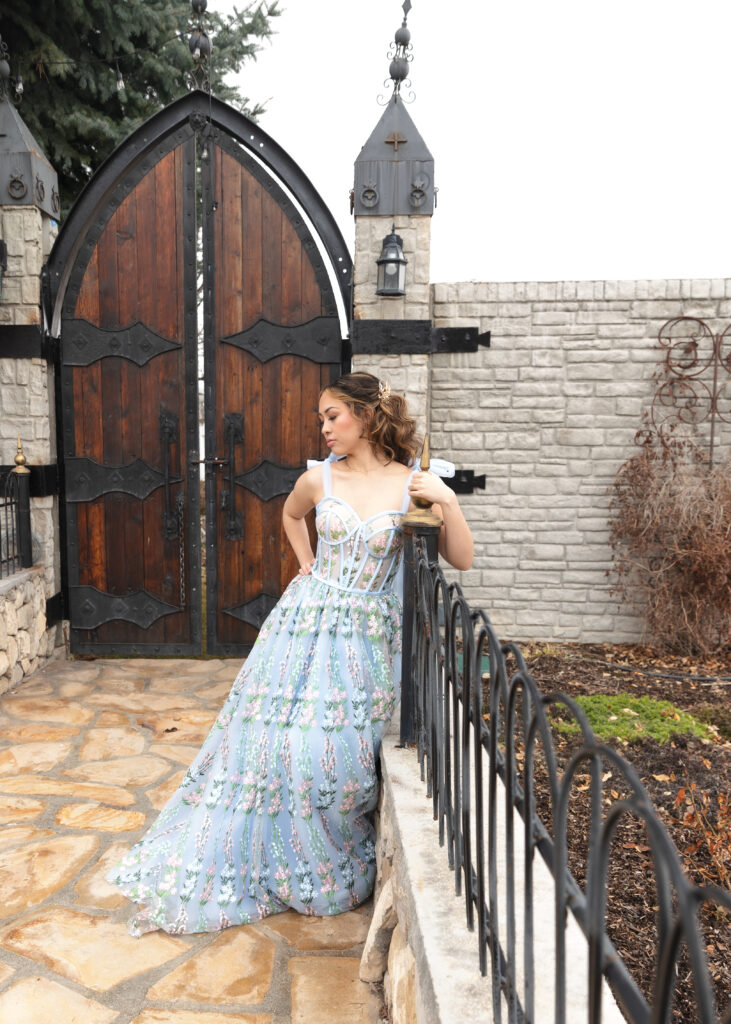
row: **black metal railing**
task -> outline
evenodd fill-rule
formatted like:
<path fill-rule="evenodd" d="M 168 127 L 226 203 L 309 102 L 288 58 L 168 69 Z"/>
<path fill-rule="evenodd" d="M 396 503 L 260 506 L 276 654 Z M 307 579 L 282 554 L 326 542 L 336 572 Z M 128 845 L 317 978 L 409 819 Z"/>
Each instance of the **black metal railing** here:
<path fill-rule="evenodd" d="M 682 952 L 692 979 L 696 1017 L 703 1024 L 716 1024 L 716 1005 L 698 913 L 704 903 L 731 910 L 731 893 L 718 887 L 693 885 L 684 874 L 679 854 L 654 809 L 636 770 L 613 749 L 597 740 L 581 708 L 565 693 L 542 694 L 526 667 L 521 651 L 514 643 L 501 644 L 486 613 L 469 607 L 457 583 L 448 583 L 433 557 L 435 538 L 419 535 L 417 530 L 407 537 L 404 621 L 404 667 L 402 681 L 402 744 L 415 740 L 422 773 L 454 877 L 456 894 L 463 896 L 468 927 L 477 931 L 480 970 L 491 977 L 494 1021 L 577 1024 L 580 1019 L 596 1024 L 602 1019 L 602 979 L 606 979 L 625 1018 L 633 1024 L 661 1024 L 671 1019 L 679 959 Z M 646 998 L 607 934 L 607 877 L 617 825 L 629 816 L 644 824 L 657 897 L 656 954 L 652 995 Z M 551 1015 L 536 1016 L 536 936 L 546 920 L 536 920 L 534 885 L 538 850 L 550 873 L 555 927 L 548 989 L 553 989 Z M 582 795 L 586 828 L 585 884 L 580 886 L 570 871 L 567 830 L 569 812 L 575 813 L 577 774 L 589 776 Z M 567 972 L 579 969 L 567 953 L 567 927 L 578 937 L 588 966 L 581 1012 L 567 1000 Z M 552 717 L 572 718 L 580 730 L 579 746 L 562 767 L 554 744 Z M 544 778 L 543 805 L 549 805 L 550 832 L 536 810 L 536 777 Z M 613 788 L 629 795 L 609 800 L 604 784 L 606 764 L 611 766 Z M 545 997 L 547 967 L 542 953 L 538 973 Z M 570 909 L 584 937 L 569 919 Z"/>
<path fill-rule="evenodd" d="M 31 537 L 29 471 L 24 470 L 24 457 L 21 464 L 16 458 L 16 468 L 0 467 L 0 580 L 32 565 L 32 548 Z"/>

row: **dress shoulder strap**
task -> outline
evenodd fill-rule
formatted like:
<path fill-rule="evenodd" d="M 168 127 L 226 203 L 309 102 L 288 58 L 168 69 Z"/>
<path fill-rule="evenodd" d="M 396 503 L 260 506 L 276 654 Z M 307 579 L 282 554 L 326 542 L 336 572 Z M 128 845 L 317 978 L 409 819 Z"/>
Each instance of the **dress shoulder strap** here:
<path fill-rule="evenodd" d="M 410 501 L 409 488 L 413 475 L 416 470 L 413 470 L 407 478 L 401 509 L 401 513 L 404 514 L 408 511 Z"/>
<path fill-rule="evenodd" d="M 323 461 L 322 466 L 322 477 L 324 497 L 330 497 L 332 493 L 331 470 L 331 462 L 328 458 Z"/>

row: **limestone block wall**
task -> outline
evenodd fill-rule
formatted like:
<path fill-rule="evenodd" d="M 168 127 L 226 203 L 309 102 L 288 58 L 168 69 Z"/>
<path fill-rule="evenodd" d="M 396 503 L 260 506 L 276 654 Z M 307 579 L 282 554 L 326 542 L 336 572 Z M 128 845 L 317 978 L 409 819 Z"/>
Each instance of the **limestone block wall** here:
<path fill-rule="evenodd" d="M 430 255 L 431 215 L 396 215 L 392 216 L 360 216 L 355 218 L 354 299 L 354 319 L 428 319 L 430 314 Z M 407 260 L 405 297 L 386 297 L 376 295 L 377 275 L 377 259 L 381 253 L 383 240 L 393 228 L 403 240 L 403 251 Z"/>
<path fill-rule="evenodd" d="M 0 582 L 0 692 L 4 683 L 13 684 L 32 672 L 40 660 L 52 653 L 56 644 L 63 645 L 63 634 L 61 628 L 45 629 L 45 600 L 60 590 L 60 553 L 57 498 L 49 496 L 31 498 L 32 551 L 35 567 L 31 580 L 24 572 Z M 54 464 L 56 460 L 55 410 L 53 367 L 43 358 L 0 358 L 0 465 L 13 465 L 19 437 L 32 475 L 34 466 Z M 41 267 L 51 250 L 57 231 L 57 223 L 34 206 L 0 208 L 0 233 L 8 247 L 8 271 L 4 276 L 0 304 L 0 332 L 17 327 L 42 326 L 41 297 Z M 33 627 L 14 629 L 18 610 L 21 624 L 31 614 Z M 41 627 L 39 610 L 35 608 L 43 589 L 43 622 Z M 2 636 L 9 638 L 6 647 Z"/>
<path fill-rule="evenodd" d="M 393 217 L 360 216 L 355 218 L 354 301 L 354 318 L 360 320 L 372 319 L 391 320 L 429 320 L 431 299 L 429 282 L 431 217 L 423 215 L 397 215 Z M 352 370 L 372 373 L 388 382 L 392 388 L 406 395 L 411 412 L 416 418 L 419 431 L 424 433 L 428 420 L 429 382 L 429 356 L 425 354 L 403 355 L 373 355 L 355 354 L 351 362 Z M 384 237 L 391 232 L 392 224 L 403 240 L 404 254 L 407 260 L 406 273 L 406 295 L 402 297 L 376 296 L 377 276 L 377 260 L 380 254 Z"/>
<path fill-rule="evenodd" d="M 731 280 L 662 280 L 435 284 L 432 288 L 433 323 L 438 326 L 475 326 L 492 332 L 491 347 L 475 353 L 434 354 L 430 363 L 429 422 L 433 453 L 487 476 L 487 489 L 461 498 L 477 544 L 474 567 L 460 576 L 468 601 L 486 607 L 501 635 L 517 639 L 557 638 L 584 641 L 632 641 L 641 637 L 642 621 L 617 605 L 610 593 L 608 527 L 609 488 L 620 465 L 636 450 L 632 441 L 655 391 L 650 379 L 662 354 L 656 335 L 665 321 L 678 316 L 700 316 L 718 333 L 731 319 Z M 731 451 L 729 425 L 721 439 L 721 450 Z"/>
<path fill-rule="evenodd" d="M 45 612 L 46 600 L 46 583 L 42 569 L 34 568 L 13 575 L 10 579 L 0 580 L 0 694 L 22 681 L 24 677 L 31 675 L 39 665 L 53 655 L 56 642 L 56 628 L 47 629 Z"/>

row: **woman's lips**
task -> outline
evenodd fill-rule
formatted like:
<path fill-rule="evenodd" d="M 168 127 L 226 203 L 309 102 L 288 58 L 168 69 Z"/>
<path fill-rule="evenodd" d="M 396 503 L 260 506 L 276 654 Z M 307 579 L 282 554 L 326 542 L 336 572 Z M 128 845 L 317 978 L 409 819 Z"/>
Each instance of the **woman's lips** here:
<path fill-rule="evenodd" d="M 335 443 L 334 439 L 328 439 L 327 438 L 326 443 L 329 447 Z"/>

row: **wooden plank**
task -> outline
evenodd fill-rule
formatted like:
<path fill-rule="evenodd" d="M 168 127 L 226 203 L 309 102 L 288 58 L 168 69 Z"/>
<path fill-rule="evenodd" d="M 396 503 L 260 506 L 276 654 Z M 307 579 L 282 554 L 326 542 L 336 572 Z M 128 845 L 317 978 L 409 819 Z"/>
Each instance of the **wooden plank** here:
<path fill-rule="evenodd" d="M 98 259 L 98 249 L 95 247 L 83 278 L 77 299 L 74 314 L 75 318 L 82 318 L 94 324 L 98 324 L 99 298 Z"/>
<path fill-rule="evenodd" d="M 282 322 L 288 324 L 297 324 L 303 322 L 302 311 L 301 267 L 302 263 L 302 244 L 293 227 L 286 217 L 282 216 L 281 241 L 281 263 L 282 267 L 281 302 L 281 312 Z"/>
<path fill-rule="evenodd" d="M 262 193 L 262 247 L 261 251 L 263 316 L 270 321 L 276 323 L 282 323 L 282 211 L 269 194 Z"/>
<path fill-rule="evenodd" d="M 262 188 L 254 177 L 242 168 L 242 200 L 243 206 L 242 229 L 242 244 L 244 283 L 243 300 L 243 318 L 242 329 L 246 329 L 254 324 L 263 314 L 262 243 L 263 233 Z"/>
<path fill-rule="evenodd" d="M 157 299 L 155 319 L 155 328 L 163 337 L 182 342 L 177 298 L 179 293 L 177 282 L 181 279 L 182 254 L 178 252 L 176 228 L 176 217 L 171 214 L 175 210 L 176 174 L 176 156 L 179 148 L 166 155 L 157 165 L 155 174 L 156 200 L 154 225 L 149 225 L 156 237 L 156 279 Z"/>
<path fill-rule="evenodd" d="M 301 263 L 301 284 L 302 306 L 301 314 L 304 322 L 324 314 L 324 304 L 322 296 L 309 255 L 303 247 Z M 340 272 L 336 266 L 336 273 Z"/>
<path fill-rule="evenodd" d="M 219 161 L 221 182 L 216 221 L 216 238 L 221 240 L 218 254 L 216 282 L 217 325 L 219 337 L 226 337 L 239 332 L 243 329 L 243 300 L 244 284 L 243 261 L 242 206 L 242 170 L 238 162 L 222 150 L 217 149 L 216 154 Z"/>

